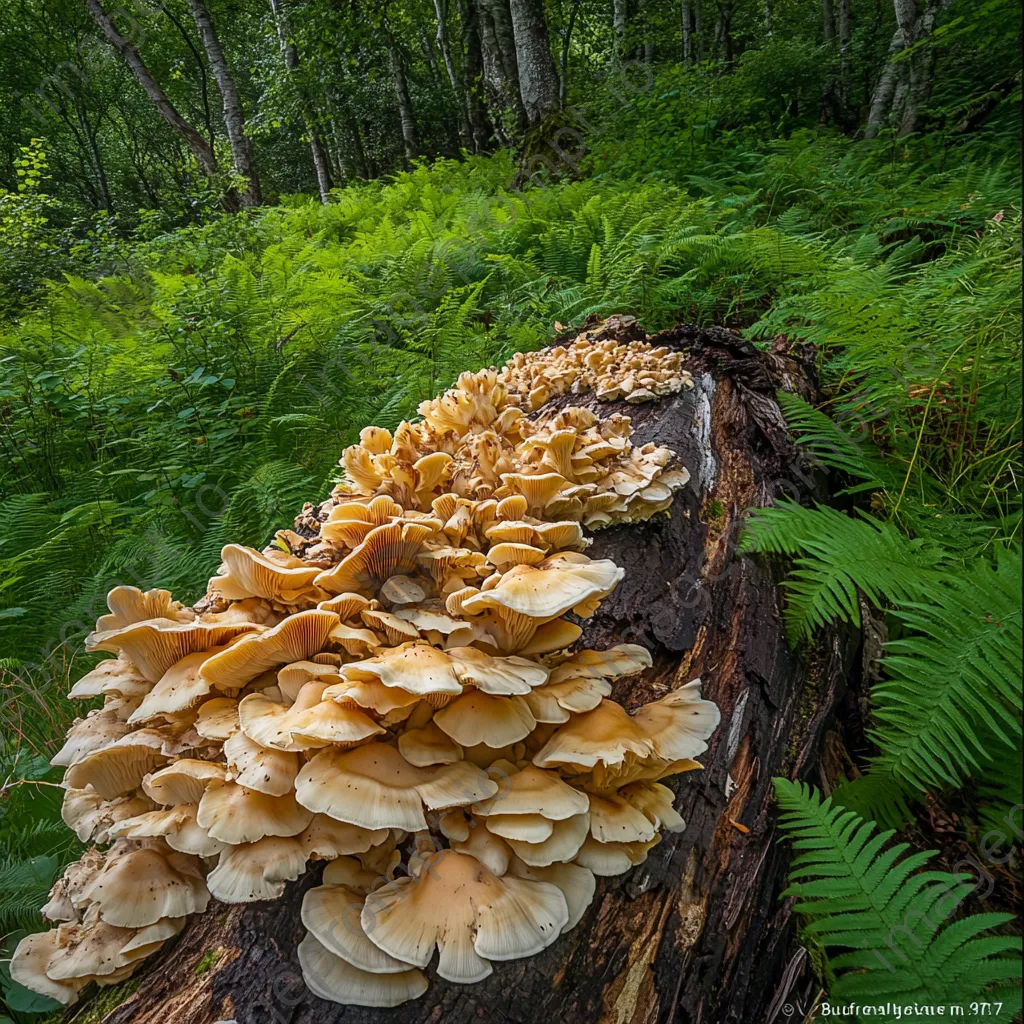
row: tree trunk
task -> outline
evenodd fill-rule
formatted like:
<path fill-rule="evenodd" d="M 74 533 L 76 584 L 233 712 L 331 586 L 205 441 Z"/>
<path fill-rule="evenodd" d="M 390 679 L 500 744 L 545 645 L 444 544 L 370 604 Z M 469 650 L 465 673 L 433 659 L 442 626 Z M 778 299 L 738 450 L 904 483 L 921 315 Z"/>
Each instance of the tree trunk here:
<path fill-rule="evenodd" d="M 181 21 L 168 6 L 162 5 L 161 10 L 178 30 L 197 65 L 200 84 L 200 93 L 205 125 L 211 148 L 215 146 L 215 135 L 209 102 L 209 92 L 207 71 L 201 55 Z"/>
<path fill-rule="evenodd" d="M 485 99 L 484 66 L 478 11 L 472 0 L 460 0 L 460 17 L 463 39 L 463 88 L 465 93 L 475 152 L 480 153 L 489 149 L 494 132 L 488 114 Z"/>
<path fill-rule="evenodd" d="M 628 0 L 613 0 L 613 18 L 612 23 L 616 57 L 623 61 L 626 56 L 627 43 L 626 39 L 628 27 Z"/>
<path fill-rule="evenodd" d="M 560 107 L 564 108 L 568 100 L 569 65 L 571 42 L 576 20 L 582 0 L 574 0 L 572 5 L 562 41 L 559 69 L 559 101 Z"/>
<path fill-rule="evenodd" d="M 322 1002 L 305 990 L 296 961 L 301 895 L 318 880 L 314 869 L 275 902 L 212 909 L 192 922 L 172 948 L 141 974 L 138 990 L 102 1019 L 107 1024 L 202 1024 L 231 1019 L 243 1024 L 467 1024 L 540 1021 L 561 1024 L 648 1024 L 701 1021 L 705 1024 L 759 1024 L 776 1019 L 806 958 L 798 948 L 790 901 L 780 901 L 789 859 L 788 847 L 778 842 L 772 805 L 772 776 L 818 778 L 821 742 L 842 691 L 850 652 L 830 630 L 802 657 L 790 651 L 781 619 L 780 566 L 771 567 L 736 555 L 735 542 L 746 508 L 768 504 L 801 466 L 773 396 L 780 386 L 814 397 L 807 362 L 786 353 L 761 354 L 729 330 L 689 326 L 659 334 L 655 343 L 685 349 L 694 389 L 647 404 L 600 403 L 600 415 L 630 415 L 636 444 L 652 441 L 674 448 L 691 473 L 691 485 L 678 492 L 669 516 L 597 532 L 589 556 L 612 558 L 627 571 L 624 580 L 587 623 L 580 643 L 601 648 L 620 642 L 641 643 L 653 651 L 654 669 L 618 684 L 613 697 L 629 709 L 699 676 L 723 715 L 700 771 L 670 779 L 686 829 L 666 836 L 643 864 L 623 876 L 598 880 L 597 894 L 579 925 L 535 958 L 494 964 L 494 974 L 478 985 L 454 986 L 434 977 L 424 997 L 383 1012 Z M 642 338 L 631 318 L 612 317 L 597 337 Z M 552 400 L 559 405 L 598 405 L 591 393 Z"/>
<path fill-rule="evenodd" d="M 885 124 L 892 106 L 899 74 L 899 69 L 894 59 L 903 50 L 903 37 L 901 28 L 897 28 L 891 41 L 886 60 L 873 92 L 865 129 L 865 137 L 869 139 L 874 138 Z"/>
<path fill-rule="evenodd" d="M 520 93 L 530 126 L 538 125 L 559 108 L 559 87 L 558 76 L 552 56 L 549 36 L 542 0 L 511 0 L 509 5 L 514 35 Z"/>
<path fill-rule="evenodd" d="M 196 23 L 211 70 L 221 96 L 225 129 L 232 154 L 232 162 L 235 173 L 247 179 L 246 189 L 241 193 L 242 205 L 248 207 L 260 206 L 262 200 L 260 183 L 253 159 L 250 143 L 245 133 L 244 112 L 234 79 L 231 74 L 212 20 L 204 0 L 186 0 Z"/>
<path fill-rule="evenodd" d="M 840 59 L 840 73 L 838 94 L 840 106 L 844 113 L 848 105 L 850 88 L 849 61 L 849 51 L 851 40 L 851 27 L 850 0 L 839 0 L 839 14 L 838 18 Z"/>
<path fill-rule="evenodd" d="M 694 0 L 694 32 L 696 43 L 696 56 L 698 63 L 703 62 L 705 56 L 703 30 L 703 0 Z"/>
<path fill-rule="evenodd" d="M 410 162 L 419 155 L 419 150 L 414 113 L 403 61 L 397 45 L 389 32 L 386 36 L 386 41 L 400 121 L 405 161 Z"/>
<path fill-rule="evenodd" d="M 290 29 L 280 0 L 270 0 L 270 5 L 286 70 L 293 80 L 298 93 L 301 110 L 309 138 L 311 154 L 316 174 L 321 203 L 328 204 L 332 185 L 329 158 L 313 109 L 313 104 L 301 75 L 301 62 L 297 47 L 291 37 Z"/>
<path fill-rule="evenodd" d="M 470 121 L 468 90 L 460 85 L 447 32 L 446 13 L 443 0 L 434 0 L 435 15 L 437 23 L 436 40 L 442 55 L 448 79 L 458 110 L 460 134 L 464 147 L 475 152 L 474 138 Z"/>
<path fill-rule="evenodd" d="M 681 17 L 683 62 L 690 65 L 693 61 L 691 27 L 691 12 L 688 0 L 682 0 L 681 7 Z"/>
<path fill-rule="evenodd" d="M 509 0 L 469 0 L 475 3 L 479 14 L 484 81 L 496 128 L 500 126 L 502 111 L 512 111 L 513 129 L 521 134 L 527 126 L 527 115 L 520 92 L 518 61 Z"/>
<path fill-rule="evenodd" d="M 823 36 L 826 42 L 835 37 L 835 22 L 833 0 L 823 0 L 822 4 L 823 16 Z"/>
<path fill-rule="evenodd" d="M 152 76 L 134 45 L 118 31 L 98 0 L 86 0 L 86 6 L 100 27 L 106 39 L 118 52 L 152 101 L 163 118 L 185 142 L 206 175 L 213 176 L 218 172 L 217 163 L 212 147 L 203 137 L 178 111 Z"/>

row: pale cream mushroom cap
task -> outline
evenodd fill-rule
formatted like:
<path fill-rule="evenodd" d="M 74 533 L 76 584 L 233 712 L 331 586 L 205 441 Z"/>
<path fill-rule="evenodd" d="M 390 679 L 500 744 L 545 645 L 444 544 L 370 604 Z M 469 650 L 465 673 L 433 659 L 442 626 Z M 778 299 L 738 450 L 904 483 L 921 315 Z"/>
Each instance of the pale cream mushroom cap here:
<path fill-rule="evenodd" d="M 381 632 L 389 645 L 397 646 L 420 639 L 419 630 L 406 619 L 380 608 L 366 608 L 360 614 L 360 619 L 371 629 L 357 632 L 371 632 L 375 637 Z M 351 653 L 356 650 L 355 641 L 356 637 L 342 637 L 340 628 L 332 633 L 332 637 Z M 365 646 L 376 647 L 382 646 L 379 641 Z M 351 642 L 346 646 L 346 640 Z"/>
<path fill-rule="evenodd" d="M 323 648 L 331 631 L 340 622 L 336 614 L 318 609 L 310 609 L 290 616 L 272 628 L 241 639 L 225 650 L 206 661 L 201 668 L 201 676 L 217 689 L 240 688 L 264 672 L 284 664 L 305 660 Z"/>
<path fill-rule="evenodd" d="M 231 845 L 253 843 L 267 836 L 293 836 L 303 831 L 312 821 L 313 813 L 299 805 L 291 793 L 275 796 L 246 788 L 233 782 L 212 780 L 207 786 L 198 806 L 197 821 L 214 838 Z"/>
<path fill-rule="evenodd" d="M 621 874 L 646 860 L 649 850 L 661 841 L 661 834 L 657 834 L 648 842 L 600 842 L 589 836 L 576 854 L 575 862 L 587 868 L 599 876 L 612 876 Z"/>
<path fill-rule="evenodd" d="M 319 701 L 325 689 L 324 682 L 315 680 L 304 685 L 295 703 L 289 706 L 272 701 L 262 694 L 249 694 L 239 704 L 239 717 L 243 733 L 252 740 L 266 747 L 293 752 L 335 744 L 351 745 L 360 743 L 385 732 L 377 723 L 357 709 L 343 706 L 333 700 Z"/>
<path fill-rule="evenodd" d="M 391 974 L 410 970 L 412 965 L 389 955 L 372 942 L 362 930 L 361 915 L 367 894 L 343 884 L 327 884 L 310 889 L 304 896 L 301 908 L 301 921 L 310 932 L 329 951 L 360 970 L 380 974 Z"/>
<path fill-rule="evenodd" d="M 533 765 L 528 765 L 520 771 L 510 773 L 502 780 L 497 796 L 474 805 L 474 812 L 484 815 L 516 815 L 539 814 L 552 822 L 587 813 L 589 805 L 587 796 L 565 782 L 556 772 L 544 770 Z"/>
<path fill-rule="evenodd" d="M 57 930 L 56 948 L 46 965 L 46 974 L 52 981 L 63 982 L 98 980 L 119 971 L 130 964 L 131 960 L 122 956 L 119 951 L 136 933 L 135 929 L 110 925 L 97 918 L 95 913 L 89 912 L 82 923 L 62 924 Z"/>
<path fill-rule="evenodd" d="M 169 591 L 156 589 L 143 592 L 139 588 L 132 586 L 119 586 L 114 588 L 107 594 L 106 602 L 111 614 L 101 616 L 96 622 L 96 632 L 116 630 L 140 621 L 159 618 L 187 622 L 194 618 L 193 612 L 183 607 L 180 602 L 174 601 Z"/>
<path fill-rule="evenodd" d="M 228 847 L 221 853 L 216 867 L 211 871 L 206 880 L 211 895 L 220 902 L 240 903 L 279 898 L 284 891 L 285 882 L 299 877 L 306 865 L 307 855 L 298 839 L 268 836 L 256 842 Z"/>
<path fill-rule="evenodd" d="M 291 605 L 303 600 L 315 600 L 317 592 L 312 580 L 321 572 L 321 567 L 307 565 L 302 560 L 282 553 L 269 555 L 241 545 L 229 544 L 222 549 L 222 575 L 210 579 L 210 589 L 231 602 L 253 597 L 258 597 L 278 604 Z"/>
<path fill-rule="evenodd" d="M 153 808 L 153 802 L 139 793 L 105 800 L 89 786 L 83 789 L 66 788 L 62 803 L 61 816 L 65 824 L 75 832 L 81 842 L 107 842 L 109 828 L 121 820 L 139 815 Z"/>
<path fill-rule="evenodd" d="M 470 854 L 497 876 L 503 876 L 507 871 L 513 856 L 511 848 L 501 837 L 487 830 L 480 821 L 474 821 L 466 839 L 451 841 L 451 848 L 457 852 Z"/>
<path fill-rule="evenodd" d="M 554 827 L 552 822 L 539 813 L 507 815 L 497 814 L 488 815 L 483 821 L 488 831 L 504 839 L 511 839 L 535 844 L 543 842 L 552 835 Z"/>
<path fill-rule="evenodd" d="M 99 905 L 99 913 L 102 921 L 123 927 L 137 928 L 152 924 L 165 917 L 180 917 L 205 911 L 210 896 L 201 878 L 176 870 L 157 849 L 140 848 L 109 859 L 101 872 L 89 883 L 83 894 L 86 899 Z"/>
<path fill-rule="evenodd" d="M 433 720 L 436 726 L 462 746 L 469 747 L 483 743 L 490 747 L 501 748 L 518 742 L 530 734 L 536 722 L 524 698 L 493 696 L 480 690 L 472 690 L 463 694 L 435 713 Z"/>
<path fill-rule="evenodd" d="M 162 752 L 167 738 L 154 730 L 144 729 L 124 736 L 115 742 L 86 754 L 69 767 L 64 778 L 65 784 L 71 788 L 82 789 L 89 785 L 103 798 L 110 799 L 130 792 L 138 787 L 146 774 L 166 762 L 170 758 Z"/>
<path fill-rule="evenodd" d="M 81 677 L 72 687 L 68 694 L 70 699 L 84 699 L 99 696 L 113 695 L 132 698 L 145 696 L 153 685 L 125 655 L 103 660 L 93 669 Z"/>
<path fill-rule="evenodd" d="M 701 699 L 701 680 L 697 679 L 655 701 L 643 706 L 633 713 L 632 719 L 650 738 L 657 756 L 668 760 L 691 759 L 707 750 L 707 741 L 720 722 L 721 714 L 715 703 Z"/>
<path fill-rule="evenodd" d="M 573 678 L 602 677 L 608 679 L 631 675 L 644 670 L 652 665 L 650 653 L 642 646 L 630 644 L 620 644 L 603 651 L 585 650 L 577 652 L 551 670 L 549 682 L 556 683 Z"/>
<path fill-rule="evenodd" d="M 238 702 L 235 698 L 219 697 L 204 702 L 199 708 L 194 727 L 202 738 L 224 742 L 240 729 L 238 718 Z"/>
<path fill-rule="evenodd" d="M 376 677 L 367 673 L 367 679 L 344 679 L 340 682 L 327 687 L 323 692 L 322 697 L 342 704 L 369 708 L 380 715 L 387 715 L 392 712 L 414 706 L 422 701 L 420 696 L 397 687 L 387 686 Z"/>
<path fill-rule="evenodd" d="M 621 797 L 613 794 L 603 795 L 589 794 L 590 808 L 591 835 L 601 843 L 620 842 L 625 843 L 646 842 L 652 840 L 656 833 L 656 829 L 652 822 L 638 809 Z"/>
<path fill-rule="evenodd" d="M 613 765 L 623 762 L 629 753 L 641 759 L 655 754 L 653 743 L 641 727 L 620 705 L 608 700 L 603 700 L 594 710 L 575 716 L 571 721 L 557 729 L 545 745 L 534 757 L 533 763 L 541 767 L 580 766 L 580 770 L 591 768 L 600 763 Z"/>
<path fill-rule="evenodd" d="M 411 764 L 391 745 L 374 742 L 343 752 L 328 748 L 315 755 L 301 770 L 296 781 L 296 797 L 301 804 L 311 810 L 370 829 L 398 828 L 411 832 L 426 830 L 427 825 L 423 812 L 423 804 L 430 809 L 464 806 L 492 795 L 497 791 L 497 785 L 475 766 L 463 761 L 434 770 L 419 768 Z"/>
<path fill-rule="evenodd" d="M 297 954 L 306 986 L 320 998 L 341 1004 L 389 1008 L 419 997 L 427 990 L 427 979 L 419 970 L 410 969 L 397 973 L 373 973 L 361 970 L 328 950 L 310 932 L 297 946 Z"/>
<path fill-rule="evenodd" d="M 462 759 L 463 753 L 462 747 L 438 727 L 435 722 L 431 721 L 421 728 L 406 729 L 397 737 L 398 749 L 406 760 L 418 767 L 423 767 L 454 763 Z"/>
<path fill-rule="evenodd" d="M 165 805 L 192 804 L 198 805 L 205 791 L 206 786 L 212 781 L 226 779 L 226 771 L 223 765 L 196 759 L 179 759 L 146 777 L 142 783 L 143 792 L 157 803 Z"/>
<path fill-rule="evenodd" d="M 552 836 L 540 843 L 530 843 L 517 840 L 506 840 L 516 855 L 528 865 L 536 867 L 545 867 L 557 862 L 565 862 L 573 859 L 589 834 L 589 814 L 585 813 L 553 822 Z"/>
<path fill-rule="evenodd" d="M 283 666 L 276 673 L 278 688 L 286 702 L 294 703 L 304 684 L 313 681 L 322 681 L 327 685 L 339 681 L 339 667 L 335 665 L 325 664 L 310 660 L 306 660 Z"/>
<path fill-rule="evenodd" d="M 545 883 L 496 875 L 470 855 L 448 850 L 424 857 L 419 875 L 397 879 L 368 895 L 362 914 L 363 927 L 372 942 L 397 959 L 423 967 L 430 961 L 435 947 L 439 950 L 438 975 L 459 984 L 480 981 L 492 972 L 489 959 L 506 960 L 533 955 L 552 943 L 568 919 L 567 903 L 559 888 Z"/>
<path fill-rule="evenodd" d="M 617 795 L 641 811 L 657 828 L 672 832 L 681 831 L 686 824 L 673 805 L 675 795 L 671 789 L 656 782 L 633 782 L 619 789 Z"/>
<path fill-rule="evenodd" d="M 57 929 L 28 935 L 20 941 L 11 959 L 9 967 L 10 975 L 13 980 L 34 992 L 44 995 L 66 1006 L 73 1004 L 78 998 L 78 993 L 88 980 L 55 981 L 46 974 L 47 963 L 57 950 Z"/>
<path fill-rule="evenodd" d="M 128 719 L 129 724 L 144 723 L 160 716 L 171 715 L 190 709 L 210 693 L 210 683 L 200 675 L 201 668 L 207 659 L 228 648 L 222 645 L 208 650 L 187 655 L 169 668 L 143 699 L 139 706 Z"/>
<path fill-rule="evenodd" d="M 188 654 L 224 644 L 243 634 L 262 631 L 266 628 L 253 622 L 221 623 L 184 622 L 163 618 L 156 618 L 132 624 L 119 629 L 93 633 L 86 640 L 86 649 L 123 653 L 135 665 L 146 679 L 154 683 L 173 665 Z"/>
<path fill-rule="evenodd" d="M 332 860 L 351 854 L 363 853 L 386 841 L 391 833 L 386 829 L 371 830 L 347 823 L 338 821 L 324 814 L 316 814 L 303 832 L 297 838 L 309 858 Z"/>
<path fill-rule="evenodd" d="M 67 767 L 91 752 L 106 747 L 130 733 L 130 727 L 113 712 L 104 710 L 94 710 L 71 726 L 68 731 L 65 743 L 49 762 L 54 766 Z"/>
<path fill-rule="evenodd" d="M 341 671 L 346 677 L 358 678 L 362 674 L 371 674 L 379 678 L 384 685 L 403 689 L 408 692 L 423 696 L 438 694 L 459 695 L 463 690 L 449 654 L 422 643 L 405 643 L 398 647 L 380 652 L 373 658 L 343 666 Z"/>
<path fill-rule="evenodd" d="M 119 951 L 122 958 L 129 962 L 133 962 L 147 957 L 158 950 L 167 940 L 180 933 L 187 922 L 187 918 L 167 918 L 137 931 L 133 936 Z"/>
<path fill-rule="evenodd" d="M 595 874 L 587 868 L 575 863 L 555 863 L 545 867 L 530 866 L 515 856 L 509 866 L 510 873 L 518 877 L 544 882 L 555 885 L 560 889 L 566 900 L 568 912 L 568 919 L 562 930 L 563 934 L 575 927 L 593 900 L 596 888 Z"/>
<path fill-rule="evenodd" d="M 343 592 L 318 603 L 317 607 L 322 610 L 330 611 L 338 615 L 341 622 L 344 623 L 358 616 L 360 612 L 368 607 L 370 603 L 369 599 L 360 594 L 348 592 Z"/>
<path fill-rule="evenodd" d="M 205 857 L 215 856 L 224 849 L 225 844 L 209 836 L 208 831 L 196 822 L 197 810 L 195 805 L 187 804 L 144 813 L 135 817 L 120 821 L 110 829 L 110 837 L 115 838 L 140 839 L 162 837 L 174 851 Z"/>
<path fill-rule="evenodd" d="M 300 768 L 297 753 L 264 747 L 239 730 L 224 742 L 223 751 L 232 780 L 244 787 L 274 796 L 281 796 L 292 791 L 294 787 L 294 780 Z"/>
<path fill-rule="evenodd" d="M 322 882 L 326 885 L 344 885 L 364 893 L 388 881 L 379 871 L 364 867 L 355 856 L 341 856 L 327 863 L 324 868 Z M 386 849 L 392 843 L 386 842 L 381 848 Z M 388 850 L 389 856 L 392 850 Z"/>
<path fill-rule="evenodd" d="M 415 574 L 416 558 L 424 541 L 440 528 L 440 523 L 435 520 L 424 523 L 394 522 L 375 527 L 365 537 L 338 565 L 322 572 L 314 579 L 316 585 L 331 594 L 349 593 L 374 594 L 390 576 Z"/>
<path fill-rule="evenodd" d="M 495 657 L 471 647 L 451 647 L 445 652 L 451 661 L 457 678 L 466 686 L 473 686 L 488 694 L 509 696 L 529 693 L 532 689 L 543 684 L 547 680 L 548 670 L 542 665 L 519 656 Z"/>

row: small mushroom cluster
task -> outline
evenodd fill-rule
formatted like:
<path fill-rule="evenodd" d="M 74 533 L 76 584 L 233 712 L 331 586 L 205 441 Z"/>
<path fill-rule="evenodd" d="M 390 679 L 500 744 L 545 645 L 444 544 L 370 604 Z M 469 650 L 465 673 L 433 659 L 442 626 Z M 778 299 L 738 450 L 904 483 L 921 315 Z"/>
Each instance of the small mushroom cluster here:
<path fill-rule="evenodd" d="M 264 551 L 228 544 L 204 599 L 189 609 L 165 591 L 117 587 L 87 646 L 113 655 L 74 684 L 71 699 L 103 698 L 103 705 L 76 722 L 52 763 L 66 767 L 63 819 L 91 849 L 58 880 L 42 913 L 58 927 L 23 939 L 10 963 L 13 978 L 68 1005 L 88 982 L 119 982 L 213 899 L 230 904 L 277 898 L 313 859 L 326 861 L 322 884 L 306 892 L 301 913 L 308 932 L 297 950 L 306 983 L 317 995 L 343 1003 L 390 1007 L 422 994 L 435 948 L 439 976 L 461 984 L 480 981 L 498 961 L 533 955 L 578 923 L 595 892 L 595 876 L 616 875 L 643 861 L 662 832 L 684 827 L 663 777 L 693 769 L 720 717 L 696 680 L 629 714 L 610 698 L 613 681 L 649 668 L 651 656 L 639 645 L 571 651 L 588 619 L 624 575 L 611 560 L 588 558 L 583 527 L 642 518 L 667 507 L 686 477 L 667 449 L 629 444 L 629 418 L 600 419 L 580 407 L 529 420 L 493 371 L 460 376 L 457 387 L 421 407 L 422 421 L 390 431 L 368 427 L 341 459 L 346 477 L 320 509 L 310 507 Z M 650 356 L 620 354 L 619 364 Z"/>
<path fill-rule="evenodd" d="M 638 403 L 665 396 L 693 386 L 692 376 L 681 367 L 682 357 L 680 353 L 642 341 L 624 343 L 604 336 L 606 323 L 584 331 L 569 344 L 556 346 L 540 354 L 516 354 L 501 371 L 499 379 L 510 391 L 525 396 L 528 409 L 537 409 L 552 397 L 568 392 L 576 394 L 592 390 L 601 401 L 621 400 Z M 619 318 L 632 324 L 633 318 Z"/>

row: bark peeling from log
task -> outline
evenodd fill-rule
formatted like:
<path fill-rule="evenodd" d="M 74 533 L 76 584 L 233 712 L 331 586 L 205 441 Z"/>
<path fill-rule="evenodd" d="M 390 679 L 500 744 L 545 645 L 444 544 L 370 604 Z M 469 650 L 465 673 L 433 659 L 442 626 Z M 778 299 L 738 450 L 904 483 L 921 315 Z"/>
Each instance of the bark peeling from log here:
<path fill-rule="evenodd" d="M 216 910 L 192 922 L 173 948 L 148 969 L 136 994 L 103 1019 L 109 1024 L 212 1024 L 223 1019 L 244 1024 L 468 1024 L 472 1022 L 587 1024 L 753 1024 L 765 1020 L 797 952 L 788 904 L 780 901 L 789 855 L 774 835 L 771 778 L 809 772 L 841 692 L 849 655 L 829 633 L 804 660 L 791 653 L 782 627 L 779 573 L 734 553 L 745 510 L 769 502 L 797 458 L 773 395 L 782 384 L 813 394 L 810 367 L 799 353 L 760 353 L 729 330 L 681 327 L 657 336 L 656 342 L 685 350 L 696 387 L 669 399 L 643 405 L 601 404 L 601 415 L 620 412 L 632 417 L 636 443 L 655 441 L 675 449 L 692 480 L 677 496 L 670 515 L 598 532 L 588 555 L 612 558 L 626 569 L 625 580 L 586 624 L 581 644 L 598 647 L 629 641 L 649 647 L 656 663 L 648 674 L 617 685 L 614 697 L 630 709 L 701 676 L 705 694 L 722 708 L 722 723 L 702 760 L 706 769 L 667 780 L 688 827 L 680 834 L 666 834 L 645 863 L 619 878 L 599 880 L 596 899 L 577 927 L 537 957 L 494 965 L 493 976 L 474 986 L 455 986 L 433 976 L 426 996 L 393 1010 L 377 1011 L 322 1002 L 304 989 L 294 951 L 304 932 L 298 916 L 302 895 L 320 875 L 313 869 L 278 901 Z M 560 396 L 557 405 L 580 404 L 593 396 Z"/>

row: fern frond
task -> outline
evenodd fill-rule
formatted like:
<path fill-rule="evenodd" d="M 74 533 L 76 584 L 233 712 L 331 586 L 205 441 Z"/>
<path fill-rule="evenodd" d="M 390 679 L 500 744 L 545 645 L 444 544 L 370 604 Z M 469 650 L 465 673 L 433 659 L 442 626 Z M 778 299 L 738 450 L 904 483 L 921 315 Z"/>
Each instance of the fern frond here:
<path fill-rule="evenodd" d="M 837 977 L 829 996 L 833 1001 L 877 1004 L 881 1002 L 964 1003 L 980 999 L 1003 1004 L 990 1018 L 1008 1024 L 1020 1009 L 1020 938 L 994 932 L 1014 919 L 1010 914 L 977 914 L 945 925 L 957 907 L 974 891 L 970 877 L 927 868 L 932 852 L 910 853 L 907 843 L 890 844 L 894 831 L 877 832 L 877 826 L 816 793 L 805 784 L 775 779 L 781 827 L 792 839 L 795 852 L 790 874 L 790 884 L 783 896 L 796 896 L 794 911 L 806 920 L 805 931 L 829 952 L 830 965 Z"/>
<path fill-rule="evenodd" d="M 858 589 L 877 607 L 890 603 L 918 600 L 939 591 L 945 575 L 937 569 L 944 557 L 943 552 L 922 540 L 908 539 L 891 524 L 864 517 L 855 519 L 829 507 L 806 508 L 786 500 L 773 507 L 755 510 L 747 522 L 740 545 L 740 551 L 795 556 L 793 570 L 784 583 L 787 593 L 786 621 L 793 639 L 808 639 L 814 630 L 835 619 L 859 625 Z"/>

